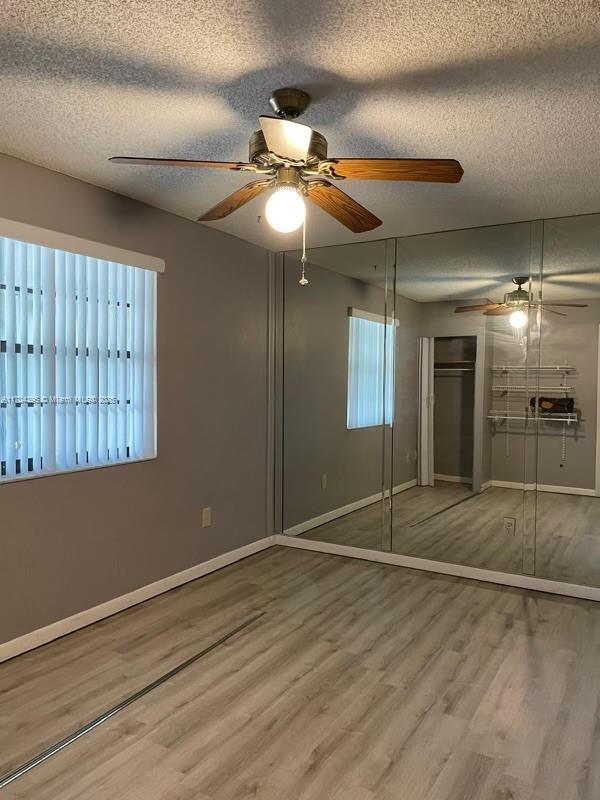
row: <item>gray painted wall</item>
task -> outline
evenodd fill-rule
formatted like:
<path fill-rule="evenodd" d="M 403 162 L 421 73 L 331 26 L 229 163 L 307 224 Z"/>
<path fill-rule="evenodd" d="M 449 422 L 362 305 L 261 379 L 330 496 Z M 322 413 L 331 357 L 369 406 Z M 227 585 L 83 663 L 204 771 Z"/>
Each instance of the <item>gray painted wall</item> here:
<path fill-rule="evenodd" d="M 4 156 L 0 156 L 0 216 L 166 258 L 167 272 L 158 279 L 158 459 L 151 461 L 0 485 L 0 642 L 58 620 L 267 535 L 266 524 L 266 409 L 267 252 L 235 238 L 77 180 Z M 213 508 L 213 527 L 200 528 L 201 507 L 209 505 Z"/>

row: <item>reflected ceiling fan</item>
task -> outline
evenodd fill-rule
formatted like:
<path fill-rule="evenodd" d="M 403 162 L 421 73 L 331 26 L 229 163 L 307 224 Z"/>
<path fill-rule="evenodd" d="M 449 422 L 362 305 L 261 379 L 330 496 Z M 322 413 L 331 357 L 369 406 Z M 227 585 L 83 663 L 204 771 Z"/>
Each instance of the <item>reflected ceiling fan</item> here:
<path fill-rule="evenodd" d="M 518 288 L 505 294 L 503 302 L 480 304 L 469 306 L 459 306 L 455 308 L 455 313 L 480 311 L 487 316 L 509 316 L 510 324 L 516 328 L 521 328 L 527 321 L 527 310 L 532 307 L 540 307 L 542 311 L 549 312 L 557 315 L 566 316 L 563 312 L 557 311 L 552 307 L 586 308 L 587 304 L 559 302 L 530 302 L 530 293 L 521 287 L 530 281 L 529 277 L 515 277 L 511 280 Z"/>
<path fill-rule="evenodd" d="M 381 220 L 332 183 L 345 179 L 457 183 L 462 178 L 463 170 L 459 162 L 451 159 L 328 158 L 326 137 L 309 126 L 294 121 L 310 104 L 310 96 L 300 89 L 284 88 L 274 92 L 269 101 L 276 117 L 263 116 L 259 118 L 261 129 L 250 136 L 249 162 L 231 162 L 121 156 L 111 157 L 112 162 L 127 164 L 226 169 L 256 174 L 260 178 L 245 185 L 202 215 L 198 222 L 221 220 L 267 190 L 274 189 L 266 205 L 265 214 L 270 225 L 279 232 L 290 232 L 300 228 L 305 218 L 304 196 L 355 233 L 367 232 L 382 224 Z"/>

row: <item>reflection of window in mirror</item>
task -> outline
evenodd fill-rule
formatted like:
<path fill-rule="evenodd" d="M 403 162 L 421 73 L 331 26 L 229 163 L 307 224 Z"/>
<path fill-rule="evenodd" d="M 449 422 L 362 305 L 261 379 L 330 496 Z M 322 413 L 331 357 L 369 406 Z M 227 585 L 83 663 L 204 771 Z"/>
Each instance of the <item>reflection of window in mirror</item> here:
<path fill-rule="evenodd" d="M 349 308 L 348 382 L 347 409 L 347 429 L 353 429 L 381 425 L 384 420 L 386 425 L 391 425 L 393 420 L 394 383 L 393 378 L 395 331 L 395 326 L 382 316 L 356 309 Z"/>

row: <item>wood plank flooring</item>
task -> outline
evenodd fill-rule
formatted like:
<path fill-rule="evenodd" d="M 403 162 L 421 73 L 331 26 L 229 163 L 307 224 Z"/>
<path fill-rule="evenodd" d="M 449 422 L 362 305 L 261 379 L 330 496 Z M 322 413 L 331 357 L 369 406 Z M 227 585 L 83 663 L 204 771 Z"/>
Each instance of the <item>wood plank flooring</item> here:
<path fill-rule="evenodd" d="M 458 500 L 463 500 L 471 494 L 469 488 L 463 485 L 438 482 L 435 487 L 415 487 L 394 496 L 392 531 L 392 550 L 397 553 L 440 561 L 515 573 L 522 572 L 522 539 L 523 491 L 493 487 L 452 508 L 446 508 Z M 600 586 L 600 498 L 538 492 L 537 504 L 536 565 L 535 574 L 539 577 L 592 586 Z M 378 503 L 340 518 L 302 535 L 306 538 L 378 550 L 382 549 L 381 509 Z M 517 534 L 513 537 L 503 530 L 503 517 L 514 517 L 517 522 Z M 444 512 L 430 519 L 425 518 L 445 508 Z"/>
<path fill-rule="evenodd" d="M 259 609 L 268 612 L 258 623 L 3 791 L 7 800 L 232 800 L 237 797 L 270 800 L 594 800 L 600 797 L 600 605 L 290 548 L 273 548 L 0 666 L 1 751 L 6 769 L 200 648 Z"/>

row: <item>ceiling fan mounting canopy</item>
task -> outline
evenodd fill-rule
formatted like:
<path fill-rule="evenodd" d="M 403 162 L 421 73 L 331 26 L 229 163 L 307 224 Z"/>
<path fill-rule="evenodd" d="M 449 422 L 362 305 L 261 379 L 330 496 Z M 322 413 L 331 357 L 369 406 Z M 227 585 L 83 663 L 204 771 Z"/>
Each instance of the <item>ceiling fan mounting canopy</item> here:
<path fill-rule="evenodd" d="M 463 169 L 456 159 L 356 158 L 329 158 L 326 136 L 307 125 L 295 121 L 310 105 L 310 96 L 301 89 L 286 87 L 273 92 L 268 101 L 276 116 L 260 116 L 260 129 L 250 136 L 248 162 L 204 161 L 190 159 L 117 156 L 109 159 L 115 163 L 194 168 L 213 168 L 254 173 L 259 179 L 246 184 L 205 213 L 198 221 L 216 221 L 224 218 L 267 190 L 275 188 L 293 188 L 353 232 L 362 233 L 372 230 L 382 224 L 381 220 L 347 194 L 330 182 L 348 179 L 455 183 L 461 180 Z"/>
<path fill-rule="evenodd" d="M 310 104 L 311 100 L 310 95 L 301 89 L 289 87 L 285 87 L 276 90 L 272 93 L 269 99 L 269 103 L 277 117 L 284 119 L 296 119 L 304 113 Z"/>

